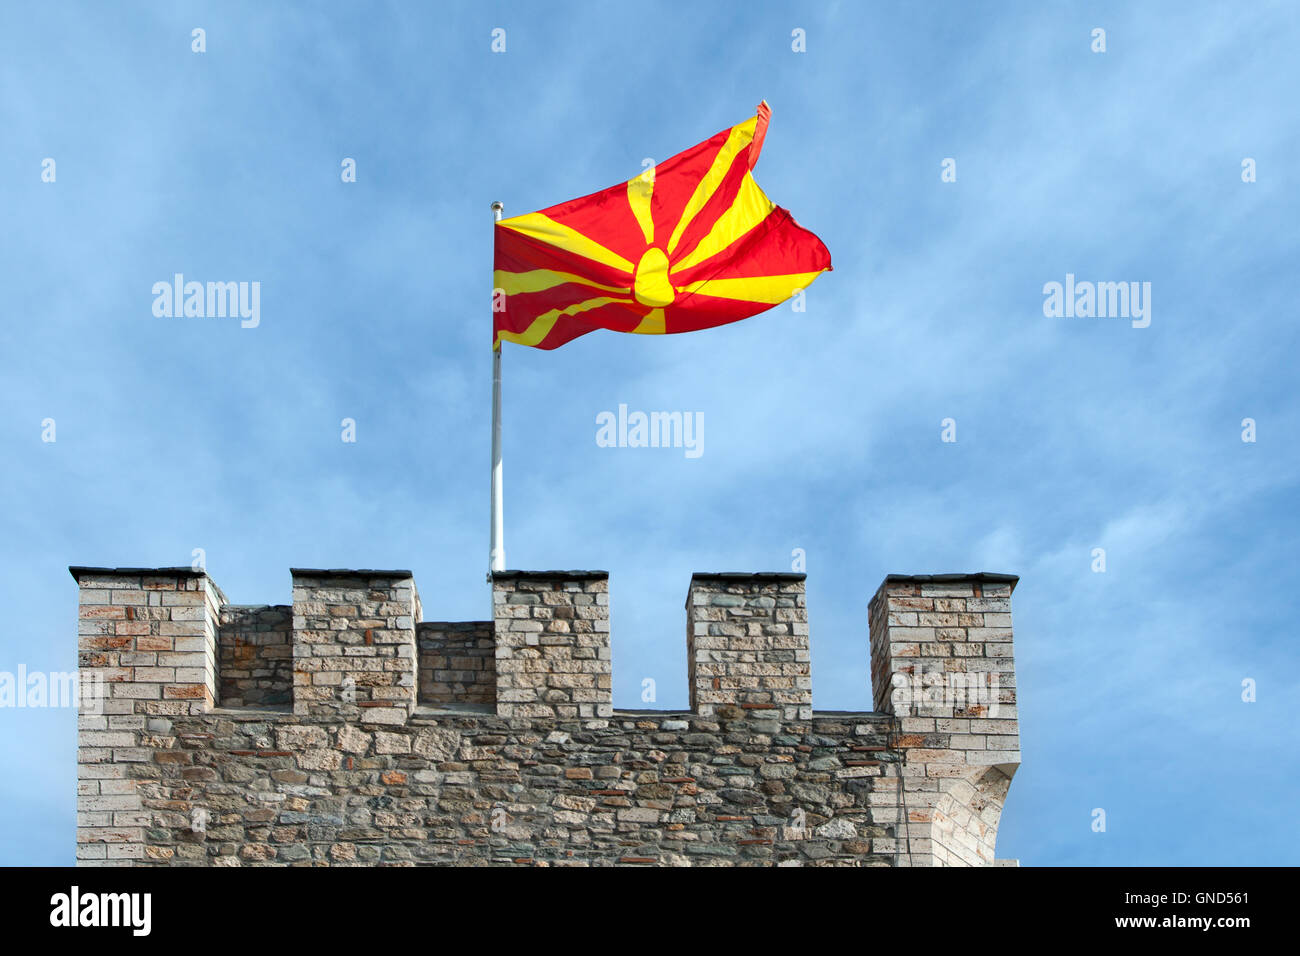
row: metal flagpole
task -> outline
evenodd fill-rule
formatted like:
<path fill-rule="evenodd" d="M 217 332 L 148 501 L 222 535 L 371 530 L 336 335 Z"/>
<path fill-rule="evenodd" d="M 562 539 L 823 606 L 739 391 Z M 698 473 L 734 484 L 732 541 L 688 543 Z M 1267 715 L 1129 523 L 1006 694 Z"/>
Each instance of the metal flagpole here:
<path fill-rule="evenodd" d="M 505 564 L 503 521 L 503 510 L 501 428 L 501 360 L 502 350 L 499 343 L 494 343 L 493 362 L 491 504 L 490 545 L 490 572 L 505 571 Z M 499 200 L 490 204 L 494 214 L 494 223 L 501 220 L 504 206 Z M 493 299 L 495 309 L 495 291 Z"/>

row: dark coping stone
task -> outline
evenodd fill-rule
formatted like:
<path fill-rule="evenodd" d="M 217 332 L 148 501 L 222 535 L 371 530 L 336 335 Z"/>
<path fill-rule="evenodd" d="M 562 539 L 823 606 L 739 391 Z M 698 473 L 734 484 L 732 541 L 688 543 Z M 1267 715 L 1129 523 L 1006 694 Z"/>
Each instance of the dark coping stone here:
<path fill-rule="evenodd" d="M 582 580 L 608 578 L 610 572 L 603 570 L 552 570 L 542 571 L 505 570 L 491 572 L 491 578 L 504 580 L 521 578 L 546 579 L 577 579 Z"/>
<path fill-rule="evenodd" d="M 1013 591 L 1019 579 L 1018 575 L 1002 573 L 986 572 L 969 572 L 965 573 L 916 574 L 912 575 L 904 574 L 890 574 L 886 576 L 884 583 L 951 583 L 972 581 L 1003 584 L 1009 584 Z"/>
<path fill-rule="evenodd" d="M 414 577 L 410 570 L 343 569 L 324 569 L 290 568 L 291 575 L 296 576 L 321 577 L 390 577 L 399 578 Z"/>
<path fill-rule="evenodd" d="M 82 566 L 70 566 L 69 571 L 74 578 L 78 580 L 82 575 L 144 575 L 200 577 L 207 575 L 205 570 L 195 570 L 192 566 L 177 567 L 142 568 L 138 567 L 119 567 L 115 568 Z"/>
<path fill-rule="evenodd" d="M 757 580 L 797 582 L 806 580 L 806 574 L 793 572 L 694 572 L 692 576 L 692 581 L 698 580 L 705 581 L 740 581 Z"/>

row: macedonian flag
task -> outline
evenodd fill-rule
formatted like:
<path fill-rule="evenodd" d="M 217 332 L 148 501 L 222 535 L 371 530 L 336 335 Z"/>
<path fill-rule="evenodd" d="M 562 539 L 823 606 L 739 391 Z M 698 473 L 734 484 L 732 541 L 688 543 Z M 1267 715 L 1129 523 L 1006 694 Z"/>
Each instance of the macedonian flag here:
<path fill-rule="evenodd" d="M 677 333 L 708 328 L 747 318 L 789 298 L 831 267 L 829 252 L 817 236 L 798 225 L 788 211 L 771 203 L 751 175 L 761 149 L 771 113 L 765 101 L 755 116 L 655 166 L 626 183 L 537 212 L 498 221 L 495 232 L 494 349 L 504 341 L 550 350 L 597 328 L 645 334 Z"/>

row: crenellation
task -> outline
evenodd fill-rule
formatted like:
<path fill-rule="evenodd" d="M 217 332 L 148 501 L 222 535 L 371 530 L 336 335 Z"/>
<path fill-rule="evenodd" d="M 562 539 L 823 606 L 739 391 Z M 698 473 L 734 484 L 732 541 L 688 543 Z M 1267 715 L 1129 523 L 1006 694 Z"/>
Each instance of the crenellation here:
<path fill-rule="evenodd" d="M 503 717 L 597 718 L 612 714 L 612 661 L 607 600 L 608 576 L 606 572 L 553 572 L 505 572 L 492 575 L 495 644 L 496 713 Z"/>
<path fill-rule="evenodd" d="M 614 710 L 608 573 L 600 571 L 502 572 L 492 575 L 492 621 L 426 622 L 416 584 L 408 571 L 292 569 L 292 605 L 232 606 L 204 572 L 187 569 L 72 569 L 79 588 L 80 667 L 104 679 L 105 698 L 78 719 L 78 862 L 82 865 L 606 865 L 807 866 L 992 865 L 1000 812 L 1019 758 L 1010 598 L 1015 579 L 1006 575 L 888 576 L 868 607 L 874 713 L 814 711 L 805 582 L 803 574 L 696 574 L 687 592 L 686 610 L 690 712 Z"/>
<path fill-rule="evenodd" d="M 903 796 L 909 805 L 907 830 L 915 838 L 918 828 L 926 843 L 912 842 L 908 865 L 993 865 L 997 822 L 1009 783 L 1020 762 L 1010 601 L 1016 578 L 1008 575 L 981 574 L 961 576 L 888 576 L 872 599 L 869 610 L 873 698 L 876 708 L 899 718 L 898 746 L 904 755 Z M 908 626 L 912 612 L 917 614 L 917 627 Z M 986 618 L 1001 615 L 992 625 Z"/>
<path fill-rule="evenodd" d="M 410 571 L 364 571 L 292 569 L 293 583 L 292 655 L 293 659 L 292 703 L 294 715 L 332 716 L 364 723 L 398 724 L 406 720 L 417 704 L 415 621 L 422 610 Z"/>
<path fill-rule="evenodd" d="M 688 681 L 692 709 L 702 715 L 712 714 L 719 705 L 736 704 L 751 710 L 772 710 L 787 720 L 811 718 L 812 699 L 807 618 L 803 574 L 694 574 L 686 600 Z"/>

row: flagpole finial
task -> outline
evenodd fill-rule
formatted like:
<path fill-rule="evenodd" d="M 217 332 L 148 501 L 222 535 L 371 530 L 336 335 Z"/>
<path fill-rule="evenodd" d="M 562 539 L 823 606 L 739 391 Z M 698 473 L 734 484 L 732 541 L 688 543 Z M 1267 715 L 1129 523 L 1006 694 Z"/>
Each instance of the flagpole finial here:
<path fill-rule="evenodd" d="M 491 203 L 491 208 L 494 214 L 495 221 L 500 221 L 502 217 L 504 206 L 501 201 L 495 201 Z"/>

